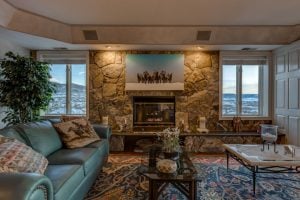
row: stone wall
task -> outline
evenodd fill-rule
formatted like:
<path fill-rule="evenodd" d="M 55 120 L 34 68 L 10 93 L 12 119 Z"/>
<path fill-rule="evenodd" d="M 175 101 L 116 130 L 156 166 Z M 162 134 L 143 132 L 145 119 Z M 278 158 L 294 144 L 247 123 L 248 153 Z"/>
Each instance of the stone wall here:
<path fill-rule="evenodd" d="M 92 122 L 101 122 L 101 116 L 109 116 L 109 122 L 113 130 L 120 130 L 119 124 L 123 124 L 125 117 L 128 124 L 127 131 L 132 131 L 132 96 L 175 96 L 176 100 L 176 122 L 185 117 L 188 117 L 188 124 L 189 128 L 192 132 L 196 131 L 198 115 L 205 116 L 207 120 L 207 126 L 209 130 L 216 130 L 216 124 L 219 120 L 219 52 L 215 51 L 205 52 L 194 51 L 184 52 L 167 52 L 149 51 L 145 52 L 141 51 L 90 51 L 89 82 L 89 117 Z M 165 54 L 180 53 L 184 54 L 184 71 L 185 89 L 182 91 L 125 91 L 125 69 L 126 71 L 125 60 L 126 54 L 160 54 Z M 258 123 L 257 121 L 244 121 L 242 130 L 247 131 L 256 130 Z M 232 130 L 232 121 L 222 121 L 221 123 L 230 130 Z"/>

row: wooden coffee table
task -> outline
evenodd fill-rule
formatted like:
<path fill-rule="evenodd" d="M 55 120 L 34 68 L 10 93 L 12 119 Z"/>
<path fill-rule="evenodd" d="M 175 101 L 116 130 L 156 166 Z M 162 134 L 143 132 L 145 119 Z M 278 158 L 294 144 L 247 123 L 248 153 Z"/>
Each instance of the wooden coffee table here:
<path fill-rule="evenodd" d="M 193 200 L 197 199 L 197 182 L 201 180 L 201 178 L 198 173 L 190 159 L 187 153 L 182 153 L 177 161 L 178 168 L 176 173 L 172 174 L 162 173 L 157 170 L 156 167 L 142 166 L 141 165 L 140 170 L 141 174 L 148 178 L 149 182 L 149 200 L 156 200 L 164 189 L 170 184 L 176 188 L 189 199 Z M 159 157 L 156 159 L 160 159 Z"/>
<path fill-rule="evenodd" d="M 227 158 L 227 171 L 229 167 L 229 159 L 230 157 L 237 161 L 248 169 L 252 172 L 253 184 L 253 194 L 255 195 L 256 174 L 259 173 L 300 173 L 300 147 L 295 147 L 295 156 L 286 153 L 284 147 L 286 145 L 276 145 L 276 153 L 274 150 L 274 146 L 267 148 L 262 152 L 263 145 L 252 145 L 230 144 L 223 144 Z"/>

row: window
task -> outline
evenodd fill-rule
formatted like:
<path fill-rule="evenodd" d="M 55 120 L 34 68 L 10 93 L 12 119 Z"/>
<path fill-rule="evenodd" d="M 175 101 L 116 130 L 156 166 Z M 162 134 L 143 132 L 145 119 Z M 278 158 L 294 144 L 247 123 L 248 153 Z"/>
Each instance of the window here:
<path fill-rule="evenodd" d="M 221 53 L 221 88 L 220 92 L 221 101 L 220 112 L 221 118 L 231 118 L 234 116 L 261 118 L 269 117 L 269 79 L 268 56 L 246 55 L 239 56 L 229 55 L 227 56 Z"/>
<path fill-rule="evenodd" d="M 86 95 L 87 94 L 86 89 L 86 53 L 74 52 L 76 53 L 69 52 L 65 53 L 59 52 L 42 52 L 38 55 L 41 60 L 50 63 L 51 73 L 50 71 L 52 77 L 51 80 L 56 86 L 56 91 L 53 96 L 51 101 L 45 114 L 48 115 L 59 115 L 63 114 L 76 115 L 85 115 L 87 110 Z"/>

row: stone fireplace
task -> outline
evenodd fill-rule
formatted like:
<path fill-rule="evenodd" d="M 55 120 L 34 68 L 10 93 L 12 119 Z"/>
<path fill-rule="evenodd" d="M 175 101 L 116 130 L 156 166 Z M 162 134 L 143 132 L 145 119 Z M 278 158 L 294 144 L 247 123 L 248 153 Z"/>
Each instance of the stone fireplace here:
<path fill-rule="evenodd" d="M 101 123 L 101 116 L 108 116 L 109 120 L 109 124 L 112 128 L 113 135 L 111 139 L 111 151 L 132 151 L 137 146 L 145 146 L 145 143 L 136 142 L 145 139 L 155 139 L 156 137 L 154 128 L 158 128 L 163 129 L 167 126 L 178 125 L 183 119 L 188 128 L 189 132 L 185 133 L 180 136 L 186 147 L 195 152 L 222 152 L 221 145 L 224 143 L 260 143 L 260 135 L 256 133 L 257 125 L 261 122 L 258 120 L 244 120 L 242 130 L 248 132 L 244 134 L 237 134 L 233 132 L 230 134 L 218 134 L 216 125 L 218 121 L 231 132 L 233 130 L 232 121 L 230 120 L 219 121 L 219 52 L 202 52 L 192 51 L 188 52 L 150 51 L 128 51 L 90 51 L 89 80 L 89 118 L 92 122 Z M 137 54 L 139 53 L 144 54 L 173 53 L 184 53 L 184 91 L 126 91 L 125 86 L 125 73 L 126 67 L 125 62 L 127 54 Z M 210 134 L 201 134 L 197 133 L 199 115 L 207 118 L 206 127 L 210 130 Z M 123 126 L 126 121 L 126 129 L 120 130 L 120 124 Z M 153 102 L 154 99 L 162 101 L 160 102 Z M 264 123 L 270 123 L 269 120 Z"/>
<path fill-rule="evenodd" d="M 196 51 L 129 51 L 90 51 L 89 80 L 89 118 L 92 122 L 101 123 L 102 116 L 108 116 L 110 125 L 115 134 L 120 128 L 120 124 L 124 123 L 126 118 L 127 127 L 126 132 L 130 134 L 135 131 L 136 127 L 143 125 L 142 129 L 146 130 L 158 123 L 150 122 L 156 120 L 153 118 L 148 118 L 149 127 L 145 122 L 141 125 L 139 121 L 133 121 L 134 116 L 138 120 L 138 113 L 134 114 L 133 97 L 151 97 L 167 96 L 176 99 L 176 103 L 174 111 L 176 117 L 175 126 L 179 126 L 177 123 L 183 120 L 188 127 L 191 133 L 197 133 L 199 115 L 207 118 L 206 126 L 211 132 L 217 129 L 216 124 L 219 122 L 230 131 L 233 131 L 232 120 L 226 120 L 220 121 L 219 116 L 219 52 L 215 51 L 204 52 Z M 125 86 L 126 54 L 159 54 L 165 54 L 184 54 L 184 91 L 126 91 Z M 256 131 L 259 120 L 245 120 L 243 123 L 242 131 Z"/>
<path fill-rule="evenodd" d="M 168 127 L 175 127 L 175 97 L 173 96 L 133 96 L 133 126 L 134 131 L 149 131 L 162 129 Z"/>

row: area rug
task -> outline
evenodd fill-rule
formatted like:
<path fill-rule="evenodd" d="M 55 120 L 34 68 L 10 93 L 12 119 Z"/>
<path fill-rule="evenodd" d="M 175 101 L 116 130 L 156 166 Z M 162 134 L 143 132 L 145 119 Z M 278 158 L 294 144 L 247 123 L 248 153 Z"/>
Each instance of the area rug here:
<path fill-rule="evenodd" d="M 197 199 L 206 200 L 218 200 L 222 199 L 227 200 L 264 199 L 268 200 L 295 199 L 300 199 L 300 175 L 274 174 L 268 174 L 258 175 L 256 187 L 256 197 L 252 196 L 252 176 L 247 169 L 239 165 L 235 162 L 231 160 L 230 165 L 232 170 L 227 171 L 225 166 L 226 160 L 224 157 L 205 157 L 201 158 L 193 157 L 192 160 L 198 172 L 204 176 L 203 180 L 197 184 Z M 138 172 L 141 159 L 137 156 L 111 156 L 108 163 L 103 170 L 98 176 L 96 181 L 86 197 L 86 200 L 141 200 L 148 199 L 148 180 Z M 188 199 L 170 184 L 158 198 L 162 200 L 184 200 Z"/>

